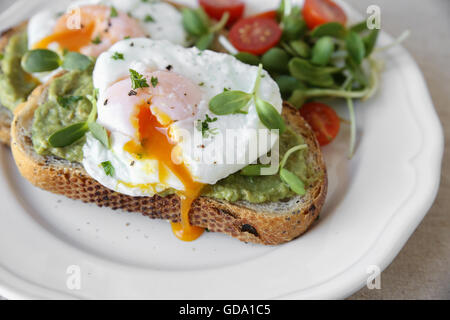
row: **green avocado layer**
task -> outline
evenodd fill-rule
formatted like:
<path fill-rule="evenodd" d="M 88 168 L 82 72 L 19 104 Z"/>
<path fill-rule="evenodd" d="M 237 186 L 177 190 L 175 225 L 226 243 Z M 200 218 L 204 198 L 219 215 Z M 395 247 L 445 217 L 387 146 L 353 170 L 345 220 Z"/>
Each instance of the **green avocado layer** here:
<path fill-rule="evenodd" d="M 69 125 L 86 120 L 91 110 L 91 104 L 85 99 L 75 103 L 69 107 L 64 108 L 57 103 L 57 96 L 84 96 L 93 92 L 92 76 L 90 71 L 83 72 L 73 71 L 53 80 L 49 87 L 48 100 L 37 108 L 32 129 L 32 140 L 36 151 L 43 155 L 53 155 L 70 161 L 81 162 L 83 158 L 82 147 L 85 142 L 84 138 L 67 147 L 61 148 L 52 148 L 48 143 L 49 136 L 56 131 Z M 258 176 L 254 177 L 244 176 L 237 172 L 218 182 L 214 185 L 207 185 L 203 191 L 203 195 L 232 202 L 244 200 L 254 203 L 260 203 L 285 199 L 296 195 L 286 184 L 282 182 L 278 174 L 271 176 Z M 309 150 L 302 150 L 292 154 L 286 164 L 286 168 L 297 175 L 307 186 L 318 178 L 317 173 L 307 165 L 306 158 Z M 302 137 L 289 127 L 280 137 L 280 153 L 281 157 L 291 148 L 305 142 Z M 169 194 L 165 191 L 164 195 Z"/>
<path fill-rule="evenodd" d="M 33 89 L 37 86 L 38 82 L 30 75 L 23 70 L 21 66 L 21 59 L 28 49 L 27 36 L 26 32 L 18 34 L 11 37 L 3 53 L 3 56 L 1 60 L 0 81 L 0 103 L 12 111 L 16 108 L 17 105 L 25 101 Z"/>
<path fill-rule="evenodd" d="M 203 191 L 203 195 L 233 202 L 241 200 L 245 200 L 254 203 L 273 202 L 285 199 L 296 195 L 286 184 L 282 182 L 279 175 L 261 176 L 244 176 L 237 172 L 219 181 L 214 185 L 208 185 Z M 305 149 L 294 153 L 290 156 L 285 166 L 285 168 L 296 174 L 307 186 L 312 183 L 318 178 L 316 172 L 307 165 L 306 158 L 309 151 Z M 280 155 L 281 160 L 284 154 L 291 148 L 304 143 L 304 139 L 289 127 L 281 136 L 279 145 Z"/>
<path fill-rule="evenodd" d="M 82 72 L 80 71 L 71 71 L 53 80 L 49 86 L 48 91 L 48 97 L 45 103 L 41 104 L 36 110 L 32 127 L 32 142 L 37 153 L 43 155 L 53 155 L 74 162 L 81 162 L 83 158 L 82 148 L 85 142 L 85 137 L 69 146 L 61 148 L 54 148 L 49 145 L 48 140 L 51 134 L 69 125 L 81 122 L 86 121 L 93 105 L 85 98 L 64 107 L 57 102 L 57 97 L 81 96 L 85 96 L 93 93 L 92 70 Z"/>

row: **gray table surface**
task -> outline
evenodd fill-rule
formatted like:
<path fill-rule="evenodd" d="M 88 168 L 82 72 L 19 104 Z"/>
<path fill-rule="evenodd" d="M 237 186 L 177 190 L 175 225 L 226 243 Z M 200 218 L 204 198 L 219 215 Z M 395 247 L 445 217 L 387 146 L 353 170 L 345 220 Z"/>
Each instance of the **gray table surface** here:
<path fill-rule="evenodd" d="M 380 6 L 382 29 L 393 35 L 399 35 L 406 29 L 411 30 L 412 35 L 404 45 L 410 52 L 416 60 L 425 76 L 434 104 L 438 112 L 445 131 L 446 144 L 440 188 L 436 201 L 426 217 L 411 237 L 406 245 L 394 261 L 381 275 L 381 289 L 375 290 L 363 289 L 353 295 L 348 299 L 450 299 L 450 211 L 450 152 L 447 146 L 450 139 L 450 92 L 449 88 L 450 76 L 450 0 L 348 0 L 346 1 L 361 12 L 365 12 L 368 6 L 374 4 Z M 12 4 L 15 0 L 0 0 L 0 12 Z"/>

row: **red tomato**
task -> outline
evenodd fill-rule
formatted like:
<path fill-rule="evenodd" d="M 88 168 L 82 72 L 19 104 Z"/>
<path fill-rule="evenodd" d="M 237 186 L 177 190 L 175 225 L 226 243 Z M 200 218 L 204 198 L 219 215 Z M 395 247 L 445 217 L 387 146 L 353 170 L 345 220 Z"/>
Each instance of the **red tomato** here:
<path fill-rule="evenodd" d="M 270 10 L 272 11 L 268 11 L 257 14 L 251 17 L 265 18 L 272 19 L 272 20 L 276 20 L 277 18 L 277 11 L 275 10 Z"/>
<path fill-rule="evenodd" d="M 312 129 L 315 133 L 318 141 L 321 146 L 329 144 L 337 135 L 339 131 L 340 127 L 340 120 L 338 116 L 334 110 L 330 107 L 325 104 L 317 102 L 311 102 L 303 105 L 300 109 L 300 113 L 303 118 L 308 122 Z"/>
<path fill-rule="evenodd" d="M 305 0 L 302 12 L 304 18 L 309 29 L 312 29 L 316 27 L 325 23 L 332 22 L 338 22 L 344 25 L 346 24 L 347 18 L 345 13 L 337 4 L 330 0 Z"/>
<path fill-rule="evenodd" d="M 245 3 L 241 0 L 199 0 L 199 3 L 210 17 L 215 19 L 220 20 L 225 12 L 229 12 L 230 16 L 228 21 L 227 26 L 231 26 L 235 22 L 242 17 L 245 9 Z"/>
<path fill-rule="evenodd" d="M 278 24 L 275 20 L 267 18 L 261 18 L 257 16 L 255 17 L 251 17 L 239 20 L 231 29 L 229 33 L 229 40 L 238 51 L 251 53 L 256 55 L 260 55 L 277 45 L 280 40 L 282 33 L 282 31 Z"/>

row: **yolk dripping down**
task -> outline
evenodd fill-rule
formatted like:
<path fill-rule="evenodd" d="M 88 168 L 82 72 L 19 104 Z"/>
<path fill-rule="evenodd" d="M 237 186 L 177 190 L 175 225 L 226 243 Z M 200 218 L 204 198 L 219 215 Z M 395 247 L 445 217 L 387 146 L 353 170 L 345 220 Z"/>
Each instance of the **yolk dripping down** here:
<path fill-rule="evenodd" d="M 172 229 L 175 235 L 180 239 L 186 241 L 192 241 L 196 239 L 203 233 L 204 229 L 199 227 L 191 226 L 189 219 L 189 211 L 194 200 L 199 196 L 204 184 L 199 183 L 194 181 L 187 167 L 183 164 L 175 164 L 172 160 L 172 150 L 174 146 L 166 135 L 164 126 L 159 123 L 155 115 L 153 115 L 148 104 L 144 103 L 139 106 L 136 121 L 140 143 L 138 143 L 134 140 L 129 141 L 124 147 L 125 151 L 139 158 L 148 159 L 157 159 L 159 164 L 159 181 L 163 182 L 167 180 L 169 172 L 168 169 L 183 183 L 185 190 L 177 192 L 181 199 L 181 223 L 172 223 Z"/>
<path fill-rule="evenodd" d="M 137 21 L 126 14 L 122 12 L 118 12 L 116 16 L 111 17 L 111 7 L 102 5 L 86 5 L 72 12 L 62 15 L 57 21 L 53 30 L 53 33 L 33 45 L 33 49 L 47 49 L 51 43 L 57 43 L 61 49 L 65 49 L 82 53 L 91 56 L 98 56 L 116 42 L 128 37 L 140 37 L 145 35 Z"/>

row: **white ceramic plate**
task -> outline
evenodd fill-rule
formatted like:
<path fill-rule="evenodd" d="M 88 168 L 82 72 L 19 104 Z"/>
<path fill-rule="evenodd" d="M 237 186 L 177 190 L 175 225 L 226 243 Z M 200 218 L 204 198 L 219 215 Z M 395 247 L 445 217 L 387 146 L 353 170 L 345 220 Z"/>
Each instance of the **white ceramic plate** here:
<path fill-rule="evenodd" d="M 345 125 L 336 142 L 324 149 L 329 175 L 329 193 L 319 222 L 301 238 L 281 246 L 267 247 L 243 243 L 222 234 L 207 233 L 194 243 L 184 243 L 173 237 L 168 222 L 151 220 L 140 215 L 112 211 L 74 201 L 39 190 L 21 178 L 7 148 L 0 148 L 0 193 L 2 197 L 0 220 L 0 294 L 10 298 L 103 298 L 198 299 L 321 298 L 345 298 L 366 284 L 368 267 L 374 265 L 383 270 L 395 257 L 431 206 L 438 188 L 443 147 L 442 129 L 432 104 L 422 75 L 410 55 L 401 47 L 395 47 L 384 56 L 386 63 L 379 92 L 371 101 L 356 104 L 359 141 L 354 158 L 350 161 L 346 159 L 348 130 Z M 16 5 L 0 16 L 0 29 L 13 25 L 37 10 L 44 1 L 17 1 Z M 81 273 L 81 290 L 71 290 L 66 286 L 71 266 L 78 266 Z M 259 11 L 274 7 L 277 1 L 255 1 L 249 1 L 251 11 Z M 341 2 L 353 21 L 362 17 Z M 385 45 L 393 39 L 383 32 L 379 44 Z M 347 117 L 344 106 L 337 106 L 343 117 Z"/>

